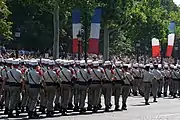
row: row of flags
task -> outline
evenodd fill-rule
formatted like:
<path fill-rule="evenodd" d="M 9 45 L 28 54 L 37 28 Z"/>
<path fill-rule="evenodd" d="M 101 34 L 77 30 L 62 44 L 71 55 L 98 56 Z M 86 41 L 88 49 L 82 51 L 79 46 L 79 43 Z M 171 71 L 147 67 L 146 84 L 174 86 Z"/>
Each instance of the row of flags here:
<path fill-rule="evenodd" d="M 100 28 L 101 16 L 102 12 L 101 8 L 96 8 L 92 17 L 91 24 L 90 36 L 88 42 L 88 53 L 91 54 L 99 54 L 99 44 L 100 32 L 101 26 Z M 83 45 L 81 40 L 81 42 L 78 42 L 78 40 L 77 36 L 79 32 L 81 32 L 82 27 L 81 20 L 81 11 L 78 9 L 74 9 L 72 12 L 72 19 L 73 43 L 73 53 L 78 53 L 78 47 L 80 46 L 80 50 L 81 54 L 82 52 Z M 166 57 L 171 57 L 173 49 L 175 37 L 175 23 L 176 22 L 172 21 L 169 26 L 168 44 L 166 52 Z M 161 55 L 160 50 L 161 52 L 160 44 L 159 40 L 157 38 L 153 38 L 152 41 L 152 57 L 160 57 Z M 78 45 L 79 44 L 81 45 Z"/>
<path fill-rule="evenodd" d="M 166 57 L 171 57 L 172 56 L 173 46 L 174 48 L 175 34 L 175 23 L 173 20 L 170 24 L 168 30 L 169 28 L 168 41 L 168 45 L 166 51 Z M 160 57 L 161 55 L 160 50 L 161 52 L 160 45 L 159 39 L 155 38 L 153 38 L 152 41 L 152 57 Z"/>
<path fill-rule="evenodd" d="M 88 53 L 91 54 L 99 54 L 99 45 L 100 29 L 101 13 L 101 8 L 96 8 L 94 11 L 94 15 L 92 17 L 91 26 L 90 37 L 88 41 L 89 44 L 88 49 Z M 78 9 L 74 9 L 72 13 L 72 21 L 73 25 L 72 23 L 73 35 L 73 53 L 78 53 L 78 46 L 80 46 L 80 52 L 82 52 L 82 42 L 78 42 L 77 34 L 78 36 L 78 34 L 81 30 L 82 25 L 81 22 L 81 11 Z M 79 44 L 81 45 L 78 45 Z"/>

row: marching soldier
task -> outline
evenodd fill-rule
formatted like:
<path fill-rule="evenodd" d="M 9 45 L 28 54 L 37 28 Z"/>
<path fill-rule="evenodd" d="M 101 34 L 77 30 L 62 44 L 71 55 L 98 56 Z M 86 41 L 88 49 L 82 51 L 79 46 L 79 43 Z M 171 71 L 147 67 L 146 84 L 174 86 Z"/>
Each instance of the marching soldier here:
<path fill-rule="evenodd" d="M 151 66 L 147 65 L 146 64 L 145 69 L 143 76 L 143 82 L 144 86 L 143 84 L 144 88 L 144 93 L 145 105 L 149 105 L 149 101 L 148 103 L 149 100 L 150 92 L 152 81 L 153 77 L 154 78 L 153 74 L 149 71 L 150 67 Z"/>
<path fill-rule="evenodd" d="M 29 92 L 29 86 L 28 77 L 27 76 L 30 69 L 29 66 L 29 60 L 24 60 L 25 64 L 23 69 L 24 73 L 23 77 L 24 75 L 24 81 L 25 85 L 24 83 L 24 89 L 22 97 L 21 112 L 24 112 L 24 108 L 26 107 L 26 112 L 30 111 L 28 109 Z"/>
<path fill-rule="evenodd" d="M 85 105 L 85 103 L 86 95 L 89 83 L 91 80 L 90 71 L 87 70 L 86 67 L 85 61 L 80 61 L 80 67 L 81 67 L 77 72 L 77 80 L 76 84 L 77 82 L 77 86 L 79 93 L 79 103 L 78 101 L 79 105 L 80 113 L 82 113 L 86 112 Z"/>
<path fill-rule="evenodd" d="M 3 102 L 4 100 L 3 100 L 3 92 L 5 91 L 3 90 L 2 85 L 3 85 L 2 70 L 3 70 L 3 58 L 0 58 L 0 109 L 3 109 Z M 2 90 L 1 89 L 2 89 Z M 2 91 L 2 92 L 1 92 Z"/>
<path fill-rule="evenodd" d="M 164 76 L 165 74 L 164 83 L 164 94 L 163 92 L 165 98 L 166 96 L 167 98 L 167 94 L 168 88 L 170 84 L 170 80 L 171 74 L 168 68 L 168 67 L 167 63 L 165 66 L 164 64 Z"/>
<path fill-rule="evenodd" d="M 115 62 L 115 66 L 116 66 L 114 70 L 115 72 L 115 77 L 116 79 L 114 81 L 114 85 L 115 83 L 114 87 L 114 91 L 115 105 L 115 111 L 120 111 L 119 106 L 120 108 L 119 103 L 119 102 L 121 91 L 122 85 L 123 83 L 124 75 L 121 69 L 121 63 L 119 62 Z"/>
<path fill-rule="evenodd" d="M 53 110 L 53 101 L 55 97 L 56 87 L 59 81 L 58 80 L 58 76 L 54 70 L 53 71 L 55 63 L 53 60 L 50 60 L 49 63 L 49 68 L 44 74 L 44 81 L 46 86 L 47 98 L 47 117 L 52 117 L 54 113 Z"/>
<path fill-rule="evenodd" d="M 68 61 L 64 61 L 64 66 L 60 72 L 61 84 L 61 97 L 62 111 L 62 115 L 68 115 L 66 114 L 69 101 L 71 94 L 71 90 L 74 79 L 75 81 L 75 77 L 74 75 L 71 71 L 70 69 L 69 71 L 69 63 Z"/>
<path fill-rule="evenodd" d="M 46 94 L 47 96 L 46 91 L 44 88 L 41 88 L 40 91 L 40 107 L 39 111 L 43 113 L 41 114 L 45 114 L 45 110 L 47 102 L 47 101 L 46 97 L 47 98 Z M 48 67 L 49 59 L 43 59 L 40 61 L 42 65 L 40 69 L 39 68 L 39 72 L 42 72 L 43 73 L 47 71 L 48 69 Z"/>
<path fill-rule="evenodd" d="M 93 98 L 92 97 L 92 91 L 90 87 L 88 89 L 88 105 L 87 109 L 88 111 L 92 111 Z M 91 71 L 91 70 L 93 67 L 93 61 L 92 60 L 88 60 L 87 63 L 88 63 L 88 67 L 87 70 L 90 71 Z"/>
<path fill-rule="evenodd" d="M 137 94 L 138 92 L 137 93 L 138 89 L 140 93 L 140 85 L 141 83 L 140 82 L 141 78 L 140 80 L 141 74 L 141 73 L 139 69 L 138 68 L 138 63 L 137 63 L 133 65 L 133 68 L 131 72 L 134 78 L 132 89 L 134 97 L 135 96 L 139 95 Z"/>
<path fill-rule="evenodd" d="M 4 94 L 3 94 L 5 101 L 5 107 L 4 114 L 7 115 L 9 110 L 9 102 L 10 98 L 9 89 L 9 82 L 6 80 L 5 80 L 7 77 L 7 73 L 12 67 L 12 62 L 13 58 L 11 58 L 3 60 L 5 61 L 5 65 L 2 71 L 3 86 L 2 88 L 4 89 Z"/>
<path fill-rule="evenodd" d="M 93 111 L 95 114 L 98 110 L 98 106 L 101 95 L 101 89 L 102 91 L 101 84 L 102 80 L 106 79 L 105 78 L 104 73 L 103 74 L 100 68 L 99 70 L 99 65 L 98 61 L 94 61 L 96 62 L 93 62 L 93 68 L 90 73 L 91 75 L 92 81 L 90 85 L 90 88 L 92 91 L 93 105 L 92 103 L 93 107 Z"/>
<path fill-rule="evenodd" d="M 105 61 L 104 66 L 104 71 L 105 79 L 106 80 L 102 81 L 102 86 L 105 102 L 105 111 L 108 112 L 109 112 L 109 110 L 111 106 L 110 107 L 111 102 L 112 90 L 112 83 L 114 79 L 115 75 L 115 73 L 113 69 L 112 68 L 111 62 L 109 61 Z"/>
<path fill-rule="evenodd" d="M 164 77 L 165 75 L 163 71 L 162 70 L 162 65 L 160 63 L 158 66 L 159 71 L 160 71 L 162 76 L 159 81 L 158 88 L 158 97 L 161 97 L 163 84 L 164 82 Z"/>
<path fill-rule="evenodd" d="M 179 84 L 180 74 L 178 70 L 177 66 L 174 66 L 174 70 L 172 72 L 172 78 L 173 82 L 172 80 L 173 84 L 173 97 L 176 98 L 177 98 L 176 94 L 177 95 L 178 86 Z"/>
<path fill-rule="evenodd" d="M 169 95 L 173 96 L 173 91 L 174 87 L 173 82 L 172 73 L 174 69 L 174 65 L 172 64 L 170 64 L 170 77 L 169 90 Z"/>
<path fill-rule="evenodd" d="M 158 64 L 156 64 L 155 63 L 154 68 L 152 72 L 153 76 L 154 74 L 155 79 L 152 80 L 152 90 L 153 98 L 154 98 L 153 102 L 157 102 L 156 98 L 157 96 L 158 89 L 158 85 L 160 81 L 161 78 L 162 80 L 162 75 L 160 71 L 158 69 Z"/>
<path fill-rule="evenodd" d="M 123 67 L 124 77 L 122 87 L 122 109 L 120 110 L 127 110 L 127 103 L 126 105 L 127 99 L 128 97 L 130 92 L 130 88 L 132 85 L 132 83 L 134 79 L 133 77 L 128 70 L 128 64 L 124 64 Z"/>
<path fill-rule="evenodd" d="M 57 84 L 57 86 L 55 96 L 55 104 L 54 109 L 55 111 L 58 110 L 61 112 L 61 103 L 60 102 L 61 90 L 60 85 L 62 84 Z M 56 59 L 55 61 L 57 66 L 55 68 L 56 73 L 59 75 L 60 71 L 62 68 L 63 64 L 63 60 L 60 59 Z"/>
<path fill-rule="evenodd" d="M 73 96 L 74 98 L 75 109 L 78 108 L 78 104 L 77 106 L 78 101 L 78 97 L 76 96 L 78 96 L 78 92 L 76 88 L 76 85 L 74 85 L 71 90 L 71 93 L 68 105 L 68 109 L 71 110 L 72 110 L 74 106 L 73 103 Z M 74 60 L 69 60 L 70 67 L 69 68 L 74 75 L 76 75 L 76 73 L 77 71 L 75 70 L 78 70 L 80 62 L 78 61 L 76 61 L 76 67 L 75 64 Z"/>
<path fill-rule="evenodd" d="M 9 70 L 7 73 L 7 80 L 9 83 L 9 84 L 10 100 L 8 117 L 16 117 L 13 114 L 13 110 L 16 110 L 16 116 L 19 116 L 19 112 L 17 108 L 20 96 L 21 84 L 25 82 L 23 82 L 23 77 L 21 72 L 22 71 L 18 70 L 19 62 L 19 60 L 14 60 L 12 61 L 13 63 L 13 69 Z"/>
<path fill-rule="evenodd" d="M 43 81 L 42 74 L 41 72 L 37 70 L 38 64 L 39 63 L 35 60 L 31 60 L 33 61 L 30 61 L 30 64 L 32 68 L 32 70 L 30 70 L 28 74 L 29 88 L 29 110 L 28 115 L 30 120 L 31 119 L 39 118 L 39 115 L 37 115 L 36 110 L 36 106 L 38 99 L 39 94 L 40 96 L 40 89 L 42 85 Z"/>

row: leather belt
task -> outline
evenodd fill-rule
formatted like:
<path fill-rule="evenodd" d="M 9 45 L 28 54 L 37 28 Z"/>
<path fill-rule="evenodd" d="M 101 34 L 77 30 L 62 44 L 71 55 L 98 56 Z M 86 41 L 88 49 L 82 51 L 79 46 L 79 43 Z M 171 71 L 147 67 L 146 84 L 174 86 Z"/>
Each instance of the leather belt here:
<path fill-rule="evenodd" d="M 97 80 L 94 80 L 90 83 L 93 84 L 101 84 L 101 81 Z"/>
<path fill-rule="evenodd" d="M 13 86 L 20 87 L 22 85 L 19 83 L 13 82 L 9 82 L 9 86 Z"/>
<path fill-rule="evenodd" d="M 60 83 L 65 84 L 73 84 L 71 82 L 67 82 L 63 81 Z"/>
<path fill-rule="evenodd" d="M 58 84 L 56 83 L 50 82 L 46 82 L 46 85 L 49 86 L 56 86 Z"/>
<path fill-rule="evenodd" d="M 42 86 L 39 84 L 29 84 L 29 87 L 32 88 L 40 88 Z"/>

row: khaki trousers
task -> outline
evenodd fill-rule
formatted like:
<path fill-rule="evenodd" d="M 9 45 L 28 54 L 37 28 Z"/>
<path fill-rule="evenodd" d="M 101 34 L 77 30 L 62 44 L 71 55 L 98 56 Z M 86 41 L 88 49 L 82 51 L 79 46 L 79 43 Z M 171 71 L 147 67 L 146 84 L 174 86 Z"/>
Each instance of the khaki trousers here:
<path fill-rule="evenodd" d="M 151 83 L 143 83 L 144 85 L 144 96 L 145 100 L 149 100 L 150 93 L 151 87 Z"/>
<path fill-rule="evenodd" d="M 62 107 L 63 109 L 67 109 L 69 101 L 71 97 L 72 86 L 69 84 L 62 84 L 61 87 L 61 101 Z"/>
<path fill-rule="evenodd" d="M 80 109 L 84 108 L 85 104 L 86 96 L 88 87 L 85 85 L 78 85 L 79 93 L 80 97 L 79 98 L 79 107 Z"/>
<path fill-rule="evenodd" d="M 109 106 L 111 102 L 112 90 L 112 83 L 106 83 L 108 84 L 103 84 L 102 87 L 105 101 L 105 106 Z"/>
<path fill-rule="evenodd" d="M 25 90 L 22 94 L 22 104 L 21 105 L 22 107 L 26 107 L 28 103 L 29 97 L 29 85 L 26 84 L 25 86 Z"/>
<path fill-rule="evenodd" d="M 53 111 L 53 102 L 55 97 L 56 87 L 57 86 L 48 86 L 46 87 L 47 95 L 47 111 Z"/>
<path fill-rule="evenodd" d="M 101 98 L 101 93 L 102 89 L 101 88 L 101 84 L 91 84 L 90 87 L 92 91 L 92 97 L 93 105 L 92 103 L 93 107 L 97 107 L 98 103 L 99 105 L 100 96 Z"/>
<path fill-rule="evenodd" d="M 120 96 L 122 92 L 121 88 L 122 90 L 122 85 L 120 84 L 115 84 L 114 87 L 114 93 L 115 97 L 114 95 L 115 100 L 115 104 L 116 106 L 120 104 L 119 103 Z"/>
<path fill-rule="evenodd" d="M 128 86 L 124 85 L 122 87 L 122 103 L 125 104 L 126 104 L 128 96 L 129 96 L 130 90 L 130 84 L 129 86 L 127 85 Z"/>
<path fill-rule="evenodd" d="M 9 110 L 15 110 L 15 108 L 16 108 L 19 101 L 20 93 L 20 87 L 12 86 L 9 87 L 10 97 L 9 106 Z"/>
<path fill-rule="evenodd" d="M 40 92 L 40 88 L 31 88 L 30 86 L 29 91 L 29 111 L 35 111 L 36 106 Z"/>

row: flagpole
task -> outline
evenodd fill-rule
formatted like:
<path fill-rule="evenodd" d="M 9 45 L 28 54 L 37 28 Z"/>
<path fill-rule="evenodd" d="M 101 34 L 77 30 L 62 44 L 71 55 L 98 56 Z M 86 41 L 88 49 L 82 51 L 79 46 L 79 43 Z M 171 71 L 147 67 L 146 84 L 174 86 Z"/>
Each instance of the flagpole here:
<path fill-rule="evenodd" d="M 85 36 L 85 40 L 84 53 L 84 57 L 86 64 L 87 62 L 87 56 L 88 58 L 87 53 L 87 45 L 88 33 L 87 35 L 88 31 L 88 27 L 87 26 L 88 24 L 87 11 L 85 11 L 85 21 L 84 26 L 85 24 L 84 28 Z"/>

